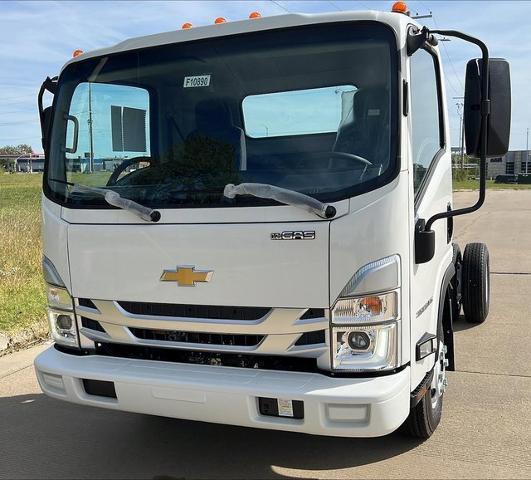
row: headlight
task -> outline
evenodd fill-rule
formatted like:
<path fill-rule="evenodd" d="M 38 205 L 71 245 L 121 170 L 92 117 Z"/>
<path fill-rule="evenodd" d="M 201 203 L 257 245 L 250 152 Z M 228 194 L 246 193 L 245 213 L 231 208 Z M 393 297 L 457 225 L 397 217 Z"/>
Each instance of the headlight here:
<path fill-rule="evenodd" d="M 331 344 L 332 368 L 336 370 L 359 372 L 364 371 L 368 372 L 394 369 L 400 366 L 400 336 L 401 332 L 400 311 L 400 281 L 401 275 L 400 258 L 397 254 L 371 262 L 361 267 L 353 276 L 345 286 L 331 310 Z"/>
<path fill-rule="evenodd" d="M 43 271 L 45 280 L 47 283 L 48 317 L 52 339 L 59 344 L 74 347 L 79 347 L 79 341 L 75 315 L 73 305 L 73 300 L 66 288 L 53 263 L 47 257 L 43 257 Z"/>
<path fill-rule="evenodd" d="M 400 323 L 399 300 L 399 290 L 350 298 L 339 298 L 331 311 L 332 333 L 332 363 L 333 369 L 355 371 L 376 371 L 395 368 L 399 366 L 399 355 L 398 344 Z"/>
<path fill-rule="evenodd" d="M 56 287 L 55 285 L 47 285 L 47 295 L 48 303 L 49 307 L 57 308 L 65 310 L 73 310 L 73 303 L 72 298 L 68 292 L 65 288 Z"/>

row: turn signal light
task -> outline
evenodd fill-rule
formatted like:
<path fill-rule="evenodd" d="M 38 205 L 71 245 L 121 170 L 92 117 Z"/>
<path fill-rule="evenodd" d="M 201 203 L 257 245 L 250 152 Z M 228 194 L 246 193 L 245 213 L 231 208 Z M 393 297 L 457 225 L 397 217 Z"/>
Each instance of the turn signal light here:
<path fill-rule="evenodd" d="M 83 50 L 79 49 L 77 49 L 72 53 L 72 57 L 75 58 L 83 54 L 84 53 Z"/>
<path fill-rule="evenodd" d="M 214 23 L 217 24 L 226 23 L 226 19 L 222 17 L 217 17 L 219 18 L 216 18 Z"/>
<path fill-rule="evenodd" d="M 360 305 L 373 315 L 380 315 L 382 312 L 382 303 L 381 299 L 377 296 L 369 296 L 362 299 Z"/>
<path fill-rule="evenodd" d="M 392 12 L 396 13 L 409 14 L 409 11 L 406 3 L 401 1 L 398 1 L 393 4 L 392 8 Z"/>
<path fill-rule="evenodd" d="M 259 12 L 255 11 L 251 13 L 250 12 L 249 19 L 256 19 L 261 18 L 261 14 Z"/>
<path fill-rule="evenodd" d="M 194 26 L 191 23 L 187 22 L 182 25 L 182 29 L 190 29 Z"/>

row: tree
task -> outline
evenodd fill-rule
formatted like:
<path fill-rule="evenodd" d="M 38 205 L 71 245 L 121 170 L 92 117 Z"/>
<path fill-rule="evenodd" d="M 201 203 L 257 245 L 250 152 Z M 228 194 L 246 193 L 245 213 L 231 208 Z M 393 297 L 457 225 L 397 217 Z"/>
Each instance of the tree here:
<path fill-rule="evenodd" d="M 13 145 L 8 145 L 1 147 L 0 148 L 0 155 L 13 155 L 32 154 L 34 153 L 32 148 L 30 145 L 26 144 L 21 144 L 17 146 Z"/>
<path fill-rule="evenodd" d="M 12 158 L 0 158 L 0 170 L 11 170 L 15 158 L 22 155 L 27 154 L 34 154 L 33 150 L 31 146 L 27 144 L 21 144 L 17 146 L 13 145 L 7 145 L 0 148 L 0 155 L 8 155 Z"/>

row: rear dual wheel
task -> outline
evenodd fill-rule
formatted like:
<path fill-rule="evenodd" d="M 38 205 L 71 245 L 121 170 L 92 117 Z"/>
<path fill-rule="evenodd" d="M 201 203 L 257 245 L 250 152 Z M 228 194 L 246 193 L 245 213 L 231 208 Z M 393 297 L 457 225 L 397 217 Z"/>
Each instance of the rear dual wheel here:
<path fill-rule="evenodd" d="M 467 322 L 477 324 L 483 323 L 486 319 L 489 311 L 490 293 L 490 276 L 489 253 L 486 245 L 482 243 L 471 243 L 466 245 L 463 257 L 462 270 L 462 299 L 464 315 Z"/>

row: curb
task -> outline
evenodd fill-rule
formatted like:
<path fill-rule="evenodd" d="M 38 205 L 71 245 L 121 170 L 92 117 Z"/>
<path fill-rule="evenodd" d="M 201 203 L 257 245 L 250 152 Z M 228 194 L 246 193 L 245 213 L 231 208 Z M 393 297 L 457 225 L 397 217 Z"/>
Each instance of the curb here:
<path fill-rule="evenodd" d="M 0 332 L 0 357 L 19 350 L 25 349 L 45 341 L 49 339 L 49 331 L 47 322 L 43 321 L 30 328 L 12 334 Z"/>

